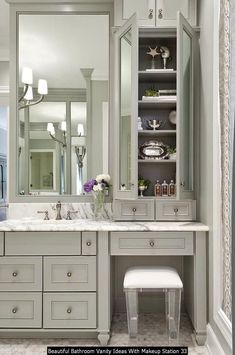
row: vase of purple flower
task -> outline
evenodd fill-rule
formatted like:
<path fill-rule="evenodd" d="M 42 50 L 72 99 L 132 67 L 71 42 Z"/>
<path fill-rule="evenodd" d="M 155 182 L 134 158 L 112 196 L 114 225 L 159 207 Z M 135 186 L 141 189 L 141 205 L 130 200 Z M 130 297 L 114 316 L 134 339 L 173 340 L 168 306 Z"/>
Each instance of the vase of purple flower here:
<path fill-rule="evenodd" d="M 101 175 L 97 175 L 96 179 L 92 179 L 88 181 L 83 185 L 84 191 L 88 193 L 92 193 L 94 204 L 94 216 L 96 220 L 105 218 L 104 207 L 105 197 L 106 193 L 109 189 L 110 185 L 110 176 L 107 174 L 99 174 Z"/>

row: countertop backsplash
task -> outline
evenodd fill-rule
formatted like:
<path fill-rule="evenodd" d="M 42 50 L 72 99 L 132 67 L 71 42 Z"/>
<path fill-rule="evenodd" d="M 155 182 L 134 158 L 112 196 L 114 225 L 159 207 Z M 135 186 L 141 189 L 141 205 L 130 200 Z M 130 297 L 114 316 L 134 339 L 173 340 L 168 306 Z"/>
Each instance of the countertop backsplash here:
<path fill-rule="evenodd" d="M 7 219 L 20 219 L 28 217 L 31 218 L 42 220 L 44 219 L 44 214 L 40 214 L 36 211 L 48 211 L 50 220 L 55 220 L 56 216 L 55 203 L 10 203 L 7 214 Z M 62 203 L 61 212 L 62 219 L 66 219 L 67 211 L 79 211 L 76 213 L 72 213 L 71 216 L 72 219 L 90 219 L 94 218 L 93 207 L 93 203 Z M 108 219 L 112 219 L 113 214 L 112 209 L 112 203 L 105 203 L 104 208 L 104 218 Z"/>

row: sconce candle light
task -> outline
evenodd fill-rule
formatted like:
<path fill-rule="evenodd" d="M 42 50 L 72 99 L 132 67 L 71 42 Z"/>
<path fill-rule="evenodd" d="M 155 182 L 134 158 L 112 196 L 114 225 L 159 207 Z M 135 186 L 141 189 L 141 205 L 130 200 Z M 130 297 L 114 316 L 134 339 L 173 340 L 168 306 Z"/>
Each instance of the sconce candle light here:
<path fill-rule="evenodd" d="M 66 131 L 66 121 L 62 121 L 60 125 L 60 130 L 63 131 L 63 141 L 55 137 L 55 129 L 53 123 L 48 123 L 47 126 L 47 131 L 48 131 L 51 138 L 55 141 L 61 144 L 62 144 L 63 148 L 67 146 L 66 141 L 66 135 L 65 137 Z"/>
<path fill-rule="evenodd" d="M 32 69 L 28 67 L 24 67 L 22 71 L 22 75 L 21 79 L 24 84 L 24 88 L 22 96 L 18 99 L 19 105 L 19 110 L 40 103 L 48 93 L 47 81 L 43 79 L 39 79 L 38 84 L 38 92 L 40 96 L 37 101 L 32 101 L 33 99 L 33 90 L 31 85 L 33 84 L 33 74 Z"/>

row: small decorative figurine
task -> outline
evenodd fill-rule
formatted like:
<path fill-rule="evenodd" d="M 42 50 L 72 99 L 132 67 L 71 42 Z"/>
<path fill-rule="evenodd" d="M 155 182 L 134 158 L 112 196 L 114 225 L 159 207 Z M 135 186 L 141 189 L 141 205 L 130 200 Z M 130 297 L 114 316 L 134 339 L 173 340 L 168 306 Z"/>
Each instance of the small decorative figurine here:
<path fill-rule="evenodd" d="M 154 130 L 155 130 L 159 129 L 162 124 L 162 122 L 163 121 L 154 119 L 152 120 L 148 120 L 148 125 Z"/>
<path fill-rule="evenodd" d="M 154 61 L 155 56 L 158 56 L 162 54 L 163 50 L 162 51 L 161 47 L 156 46 L 155 48 L 151 48 L 149 45 L 149 52 L 145 53 L 147 54 L 151 56 L 152 56 L 152 60 L 151 69 L 156 69 L 155 66 L 155 59 Z"/>
<path fill-rule="evenodd" d="M 161 51 L 161 56 L 163 60 L 163 68 L 166 69 L 167 69 L 166 67 L 167 63 L 167 59 L 168 61 L 170 57 L 170 51 L 167 47 L 163 46 L 160 47 Z"/>

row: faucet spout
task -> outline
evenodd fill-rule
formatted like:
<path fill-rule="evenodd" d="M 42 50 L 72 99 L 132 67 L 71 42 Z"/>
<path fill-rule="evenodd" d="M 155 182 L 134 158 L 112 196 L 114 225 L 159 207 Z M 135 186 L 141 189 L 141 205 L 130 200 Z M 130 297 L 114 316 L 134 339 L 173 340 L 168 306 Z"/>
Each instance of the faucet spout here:
<path fill-rule="evenodd" d="M 61 203 L 59 200 L 56 205 L 56 209 L 57 215 L 56 216 L 56 220 L 62 220 L 61 213 Z"/>

